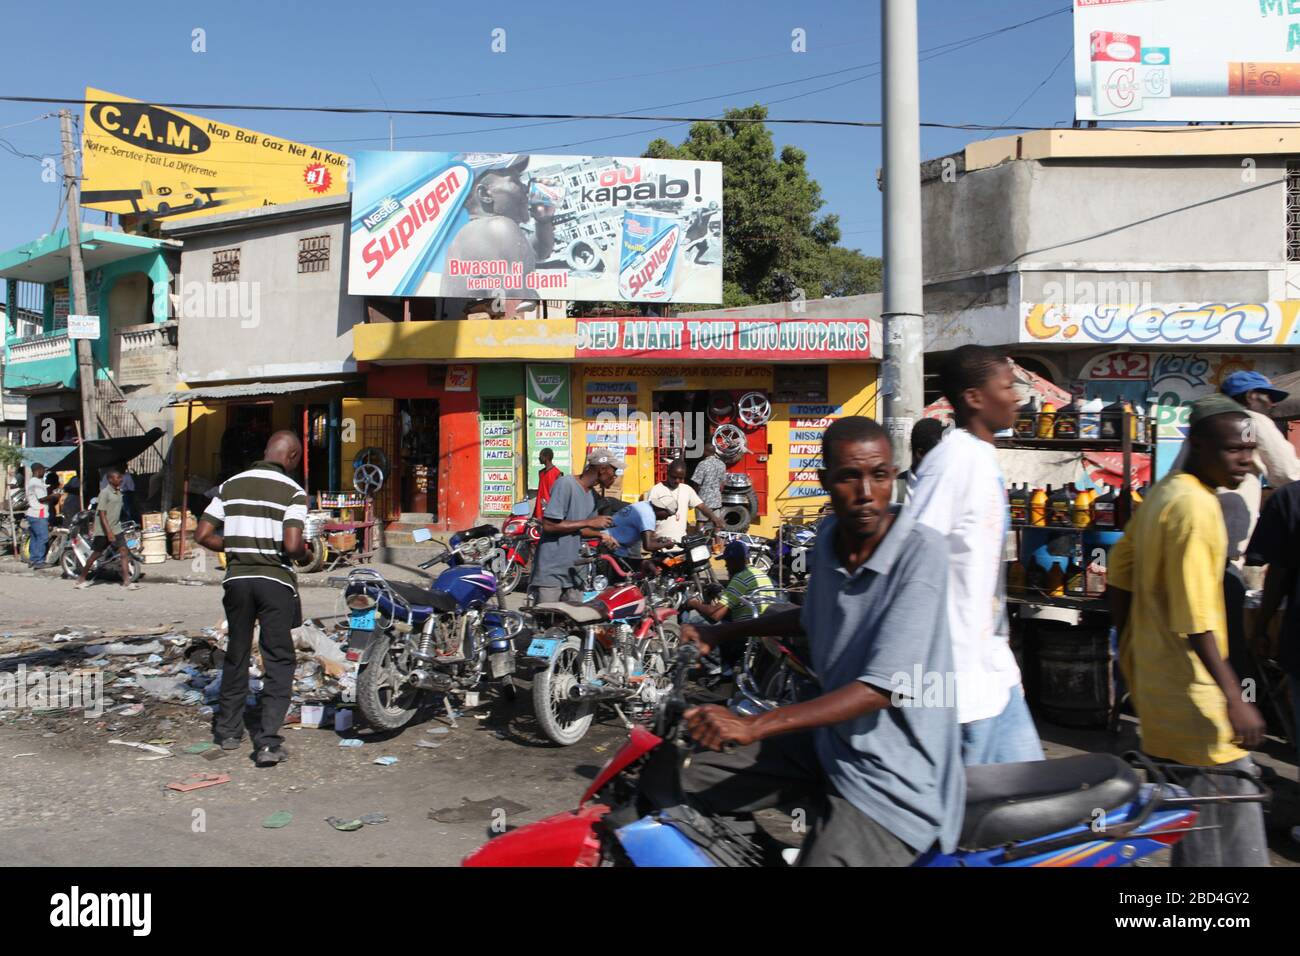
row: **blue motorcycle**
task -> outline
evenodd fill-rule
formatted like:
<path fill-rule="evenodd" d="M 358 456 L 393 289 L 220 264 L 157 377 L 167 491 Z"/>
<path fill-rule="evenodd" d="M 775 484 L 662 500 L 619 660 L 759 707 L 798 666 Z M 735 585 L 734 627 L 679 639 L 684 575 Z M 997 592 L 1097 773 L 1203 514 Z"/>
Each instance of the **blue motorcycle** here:
<path fill-rule="evenodd" d="M 420 565 L 423 570 L 444 562 L 448 565 L 427 590 L 418 585 L 389 581 L 371 568 L 355 568 L 346 579 L 329 579 L 342 586 L 349 615 L 349 652 L 360 652 L 356 689 L 356 704 L 371 726 L 381 730 L 396 730 L 408 724 L 430 696 L 440 694 L 450 715 L 452 695 L 475 689 L 485 682 L 494 683 L 506 697 L 513 697 L 515 660 L 514 637 L 525 628 L 522 614 L 504 609 L 494 574 L 477 562 L 491 560 L 492 536 L 500 536 L 500 530 L 484 525 L 452 536 L 448 547 Z M 418 542 L 429 541 L 432 535 L 422 529 L 413 535 Z"/>
<path fill-rule="evenodd" d="M 1179 842 L 1195 825 L 1201 804 L 1269 800 L 1268 790 L 1257 783 L 1257 794 L 1194 797 L 1178 781 L 1183 774 L 1209 773 L 1245 778 L 1244 772 L 1160 765 L 1140 755 L 1087 754 L 1051 760 L 967 768 L 967 794 L 964 823 L 957 847 L 951 854 L 932 849 L 913 862 L 916 867 L 1106 867 L 1127 865 Z M 577 807 L 497 836 L 465 859 L 462 865 L 478 867 L 627 865 L 645 867 L 784 866 L 798 853 L 793 847 L 782 849 L 737 822 L 706 814 L 693 805 L 681 787 L 681 772 L 693 749 L 685 738 L 683 689 L 689 669 L 698 659 L 698 647 L 685 645 L 679 649 L 672 674 L 672 689 L 662 702 L 652 731 L 638 726 L 587 789 Z"/>

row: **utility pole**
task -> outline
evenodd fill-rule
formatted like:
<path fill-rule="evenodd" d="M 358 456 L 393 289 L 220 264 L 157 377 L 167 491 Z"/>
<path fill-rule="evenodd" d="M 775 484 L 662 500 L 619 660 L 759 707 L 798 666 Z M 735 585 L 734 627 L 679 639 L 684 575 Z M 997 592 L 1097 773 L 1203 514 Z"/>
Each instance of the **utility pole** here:
<path fill-rule="evenodd" d="M 910 434 L 913 423 L 921 417 L 924 404 L 924 375 L 922 237 L 919 125 L 919 72 L 917 0 L 882 0 L 883 89 L 883 189 L 884 257 L 883 298 L 884 354 L 881 391 L 884 397 L 884 418 L 899 469 L 910 463 Z"/>
<path fill-rule="evenodd" d="M 59 111 L 62 143 L 62 159 L 69 240 L 70 280 L 73 314 L 88 315 L 84 268 L 81 253 L 81 228 L 79 207 L 80 195 L 72 134 L 71 113 L 66 109 Z M 94 369 L 90 341 L 78 338 L 75 342 L 78 370 L 82 431 L 81 440 L 91 440 L 99 438 L 92 397 L 95 387 Z M 79 475 L 83 490 L 86 486 L 84 475 Z"/>

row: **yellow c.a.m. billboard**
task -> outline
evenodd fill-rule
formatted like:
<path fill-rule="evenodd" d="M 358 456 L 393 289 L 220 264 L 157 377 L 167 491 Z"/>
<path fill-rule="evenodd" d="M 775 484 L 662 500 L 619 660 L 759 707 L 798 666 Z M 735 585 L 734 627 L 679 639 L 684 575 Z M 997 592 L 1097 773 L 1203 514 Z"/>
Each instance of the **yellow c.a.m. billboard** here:
<path fill-rule="evenodd" d="M 347 194 L 347 156 L 263 133 L 156 106 L 88 87 L 83 128 L 83 177 L 81 199 L 83 205 L 145 220 L 178 218 L 296 201 L 315 197 Z"/>

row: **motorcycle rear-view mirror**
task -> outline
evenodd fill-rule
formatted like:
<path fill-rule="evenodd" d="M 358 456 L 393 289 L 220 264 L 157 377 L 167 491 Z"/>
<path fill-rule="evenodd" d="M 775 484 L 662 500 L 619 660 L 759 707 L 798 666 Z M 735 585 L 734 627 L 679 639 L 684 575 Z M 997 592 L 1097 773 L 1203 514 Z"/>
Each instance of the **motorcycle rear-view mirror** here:
<path fill-rule="evenodd" d="M 415 542 L 420 543 L 429 542 L 432 538 L 432 534 L 427 528 L 417 528 L 412 533 L 412 537 Z"/>

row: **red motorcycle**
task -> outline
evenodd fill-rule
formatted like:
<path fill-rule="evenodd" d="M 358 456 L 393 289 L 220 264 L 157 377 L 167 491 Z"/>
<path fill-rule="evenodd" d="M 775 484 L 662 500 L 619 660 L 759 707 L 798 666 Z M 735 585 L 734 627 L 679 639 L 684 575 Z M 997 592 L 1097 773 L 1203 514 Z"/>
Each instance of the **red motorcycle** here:
<path fill-rule="evenodd" d="M 527 579 L 531 571 L 531 562 L 541 538 L 540 522 L 528 514 L 514 514 L 507 519 L 502 527 L 501 553 L 489 569 L 495 574 L 499 593 L 503 596 L 513 592 Z"/>
<path fill-rule="evenodd" d="M 579 742 L 587 733 L 598 705 L 614 708 L 626 726 L 632 726 L 631 718 L 648 719 L 670 688 L 669 665 L 678 646 L 679 630 L 672 622 L 677 610 L 649 599 L 641 575 L 629 575 L 582 604 L 549 601 L 525 609 L 534 618 L 534 637 L 519 662 L 520 669 L 536 668 L 533 683 L 534 713 L 543 732 L 554 743 L 566 746 Z"/>

